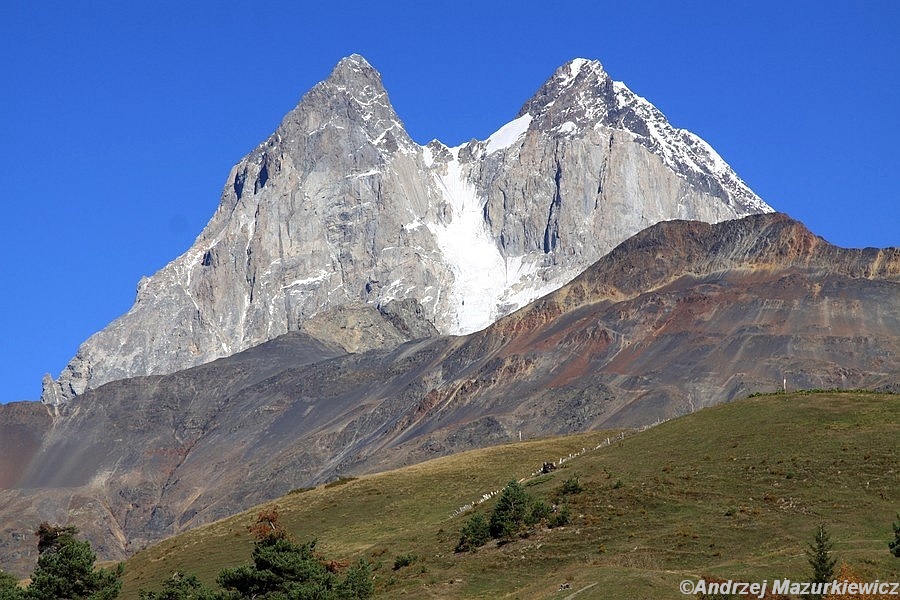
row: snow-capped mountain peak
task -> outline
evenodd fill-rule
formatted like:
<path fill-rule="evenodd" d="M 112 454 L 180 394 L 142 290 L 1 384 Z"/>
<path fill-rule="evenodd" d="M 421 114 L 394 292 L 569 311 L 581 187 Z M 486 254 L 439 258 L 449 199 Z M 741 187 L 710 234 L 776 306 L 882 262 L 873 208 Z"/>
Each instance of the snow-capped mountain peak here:
<path fill-rule="evenodd" d="M 703 140 L 673 126 L 652 105 L 609 77 L 597 60 L 576 59 L 561 66 L 511 120 L 486 139 L 449 148 L 436 140 L 423 147 L 409 139 L 377 72 L 361 55 L 341 60 L 328 77 L 308 91 L 272 135 L 232 169 L 215 213 L 190 250 L 141 283 L 137 301 L 130 311 L 87 340 L 56 382 L 47 380 L 43 397 L 49 403 L 63 402 L 108 381 L 139 375 L 168 373 L 228 355 L 299 328 L 337 306 L 409 302 L 442 333 L 462 334 L 474 331 L 567 282 L 628 237 L 657 222 L 677 218 L 714 222 L 770 210 Z"/>

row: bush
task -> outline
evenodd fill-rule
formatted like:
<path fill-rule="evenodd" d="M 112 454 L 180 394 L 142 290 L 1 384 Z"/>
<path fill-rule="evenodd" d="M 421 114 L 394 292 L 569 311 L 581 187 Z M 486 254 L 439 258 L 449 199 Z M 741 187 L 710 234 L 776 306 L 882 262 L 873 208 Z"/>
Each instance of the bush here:
<path fill-rule="evenodd" d="M 559 490 L 559 495 L 563 496 L 581 493 L 584 489 L 583 485 L 581 484 L 577 475 L 573 475 L 563 483 Z"/>
<path fill-rule="evenodd" d="M 411 565 L 415 561 L 417 557 L 411 553 L 403 554 L 397 556 L 394 561 L 393 570 L 398 570 L 404 567 Z"/>
<path fill-rule="evenodd" d="M 534 500 L 531 504 L 525 522 L 527 525 L 532 526 L 542 522 L 550 516 L 552 511 L 552 507 L 542 500 Z"/>
<path fill-rule="evenodd" d="M 460 533 L 460 538 L 455 550 L 458 552 L 470 551 L 482 546 L 490 539 L 490 528 L 487 520 L 482 514 L 474 514 L 466 523 L 463 527 Z"/>
<path fill-rule="evenodd" d="M 557 507 L 557 510 L 553 513 L 548 522 L 548 527 L 553 528 L 567 525 L 570 521 L 571 513 L 570 509 L 567 503 Z"/>

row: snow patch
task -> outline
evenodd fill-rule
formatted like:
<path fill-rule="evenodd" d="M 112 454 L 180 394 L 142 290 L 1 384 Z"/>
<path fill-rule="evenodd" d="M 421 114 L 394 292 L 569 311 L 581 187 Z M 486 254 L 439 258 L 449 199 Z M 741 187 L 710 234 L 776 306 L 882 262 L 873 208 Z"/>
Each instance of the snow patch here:
<path fill-rule="evenodd" d="M 576 58 L 571 61 L 569 65 L 570 74 L 572 78 L 577 77 L 581 70 L 584 65 L 589 62 L 587 59 L 581 58 Z"/>
<path fill-rule="evenodd" d="M 566 65 L 568 67 L 567 72 L 561 73 L 559 77 L 559 84 L 562 88 L 568 86 L 577 77 L 584 65 L 591 62 L 583 58 L 575 58 Z"/>
<path fill-rule="evenodd" d="M 564 134 L 573 134 L 577 129 L 577 125 L 571 121 L 567 121 L 562 124 L 556 127 L 556 130 Z"/>
<path fill-rule="evenodd" d="M 423 226 L 424 224 L 420 219 L 416 218 L 415 220 L 402 226 L 403 230 L 408 231 L 412 231 L 417 229 Z"/>
<path fill-rule="evenodd" d="M 510 312 L 562 286 L 578 274 L 578 270 L 563 273 L 549 281 L 544 279 L 543 252 L 504 258 L 484 219 L 485 200 L 480 198 L 471 182 L 467 178 L 458 157 L 460 147 L 450 148 L 452 159 L 447 163 L 445 175 L 432 172 L 433 179 L 445 202 L 444 218 L 425 224 L 434 236 L 443 260 L 449 267 L 455 279 L 446 291 L 450 313 L 448 334 L 462 335 L 483 329 Z"/>
<path fill-rule="evenodd" d="M 526 114 L 504 125 L 494 133 L 487 139 L 486 153 L 489 155 L 500 150 L 507 148 L 513 144 L 525 134 L 532 120 L 532 115 Z"/>
<path fill-rule="evenodd" d="M 320 270 L 317 274 L 311 277 L 302 279 L 298 279 L 284 285 L 282 287 L 283 290 L 294 287 L 298 286 L 307 285 L 320 282 L 326 278 L 330 274 L 324 270 Z"/>
<path fill-rule="evenodd" d="M 378 169 L 371 169 L 362 173 L 350 175 L 345 176 L 348 178 L 353 178 L 355 179 L 368 177 L 383 173 Z"/>
<path fill-rule="evenodd" d="M 450 218 L 426 225 L 433 234 L 444 259 L 449 264 L 455 280 L 449 291 L 450 304 L 455 313 L 455 322 L 449 330 L 454 334 L 465 334 L 480 330 L 492 323 L 496 316 L 496 300 L 506 289 L 506 263 L 488 229 L 483 217 L 484 201 L 479 198 L 474 187 L 467 179 L 461 168 L 457 148 L 450 149 L 454 157 L 447 165 L 446 174 L 433 173 L 434 182 L 445 200 Z"/>

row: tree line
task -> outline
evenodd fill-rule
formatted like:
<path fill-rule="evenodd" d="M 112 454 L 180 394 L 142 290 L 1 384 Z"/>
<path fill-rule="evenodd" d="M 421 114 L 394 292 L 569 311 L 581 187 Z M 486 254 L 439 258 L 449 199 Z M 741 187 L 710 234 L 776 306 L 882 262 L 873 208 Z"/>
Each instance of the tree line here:
<path fill-rule="evenodd" d="M 177 572 L 164 582 L 160 591 L 140 590 L 140 600 L 241 600 L 245 599 L 278 600 L 366 600 L 375 593 L 370 566 L 363 558 L 346 568 L 335 561 L 329 561 L 316 552 L 316 540 L 300 543 L 295 541 L 279 522 L 277 509 L 270 509 L 260 513 L 250 530 L 255 540 L 250 564 L 222 570 L 217 579 L 217 588 L 206 586 L 195 575 Z M 76 527 L 60 527 L 42 523 L 37 530 L 39 558 L 29 584 L 23 588 L 15 577 L 0 571 L 0 600 L 111 600 L 117 598 L 121 589 L 124 564 L 108 569 L 95 567 L 96 557 L 89 542 L 77 539 Z"/>
<path fill-rule="evenodd" d="M 361 558 L 354 565 L 327 560 L 316 551 L 316 540 L 298 543 L 280 523 L 276 507 L 261 512 L 249 529 L 255 541 L 249 564 L 221 570 L 214 587 L 206 586 L 194 574 L 176 572 L 155 591 L 140 590 L 140 600 L 240 600 L 253 598 L 263 600 L 364 600 L 373 597 L 374 589 L 371 564 Z M 124 563 L 108 569 L 95 567 L 96 556 L 88 542 L 77 538 L 77 528 L 69 526 L 54 526 L 44 522 L 34 531 L 38 541 L 38 561 L 27 586 L 22 586 L 15 577 L 0 571 L 0 600 L 114 600 L 121 590 Z M 569 520 L 568 498 L 585 489 L 574 475 L 558 489 L 552 505 L 528 495 L 518 482 L 512 480 L 502 492 L 489 518 L 478 512 L 462 526 L 456 552 L 475 551 L 492 539 L 508 544 L 540 524 L 550 527 L 565 525 Z M 842 565 L 837 573 L 832 541 L 824 525 L 820 525 L 807 549 L 811 582 L 860 581 L 849 565 Z M 892 525 L 894 538 L 886 544 L 891 554 L 900 559 L 900 517 Z M 827 596 L 811 595 L 804 597 L 816 600 L 830 600 Z M 711 599 L 726 599 L 726 595 L 702 596 Z M 404 566 L 395 562 L 395 570 Z"/>

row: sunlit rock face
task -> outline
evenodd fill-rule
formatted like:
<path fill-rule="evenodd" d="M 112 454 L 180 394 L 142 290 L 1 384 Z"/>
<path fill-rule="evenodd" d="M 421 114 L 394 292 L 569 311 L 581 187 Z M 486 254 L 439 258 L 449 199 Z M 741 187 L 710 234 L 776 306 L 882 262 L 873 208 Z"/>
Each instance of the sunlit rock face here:
<path fill-rule="evenodd" d="M 410 138 L 391 105 L 378 73 L 361 56 L 343 58 L 328 78 L 311 89 L 269 138 L 231 169 L 216 212 L 188 251 L 140 283 L 133 308 L 84 342 L 57 380 L 45 381 L 42 401 L 56 406 L 106 382 L 141 375 L 169 373 L 235 353 L 303 326 L 309 319 L 340 306 L 412 301 L 416 311 L 442 334 L 463 334 L 483 329 L 498 318 L 563 285 L 626 238 L 661 220 L 688 219 L 716 222 L 770 210 L 705 142 L 686 131 L 673 128 L 657 109 L 606 74 L 599 62 L 577 59 L 559 68 L 512 120 L 487 139 L 450 148 L 436 140 L 422 147 Z"/>

